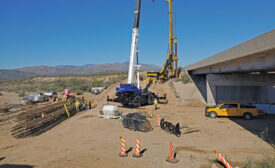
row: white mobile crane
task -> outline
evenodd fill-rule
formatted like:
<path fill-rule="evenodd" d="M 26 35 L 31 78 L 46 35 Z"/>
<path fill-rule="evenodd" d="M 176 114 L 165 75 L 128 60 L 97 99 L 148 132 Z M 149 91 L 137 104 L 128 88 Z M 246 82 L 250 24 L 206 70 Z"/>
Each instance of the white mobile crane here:
<path fill-rule="evenodd" d="M 135 14 L 134 25 L 132 33 L 132 38 L 130 54 L 129 68 L 128 73 L 128 84 L 132 84 L 134 83 L 134 79 L 136 68 L 137 67 L 138 67 L 137 63 L 138 49 L 138 40 L 139 24 L 140 16 L 141 0 L 137 0 Z M 140 88 L 139 83 L 139 81 L 137 87 Z"/>
<path fill-rule="evenodd" d="M 114 99 L 110 99 L 108 95 L 107 100 L 108 101 L 118 102 L 122 104 L 124 105 L 122 106 L 132 106 L 136 107 L 144 105 L 150 105 L 154 103 L 154 98 L 161 99 L 166 99 L 166 97 L 158 97 L 155 93 L 151 92 L 150 93 L 147 89 L 143 90 L 140 89 L 139 78 L 139 69 L 140 65 L 138 65 L 137 57 L 138 55 L 138 38 L 139 24 L 140 16 L 141 0 L 137 0 L 136 2 L 136 6 L 134 24 L 132 35 L 131 49 L 130 54 L 129 68 L 128 73 L 128 77 L 127 84 L 121 84 L 119 85 L 121 86 L 116 88 L 116 96 L 118 96 Z M 136 70 L 137 70 L 137 86 L 134 82 L 134 78 Z"/>

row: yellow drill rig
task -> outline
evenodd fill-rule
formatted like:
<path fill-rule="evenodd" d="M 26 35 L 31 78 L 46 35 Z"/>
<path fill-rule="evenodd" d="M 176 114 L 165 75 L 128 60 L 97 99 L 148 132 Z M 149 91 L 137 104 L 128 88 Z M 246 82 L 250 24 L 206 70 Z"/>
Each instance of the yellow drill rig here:
<path fill-rule="evenodd" d="M 167 1 L 169 5 L 169 46 L 169 52 L 166 56 L 165 62 L 160 72 L 147 72 L 146 76 L 147 78 L 147 82 L 155 84 L 157 82 L 162 83 L 166 81 L 171 78 L 178 78 L 178 70 L 177 63 L 178 59 L 177 54 L 177 38 L 173 36 L 173 12 L 172 1 L 174 0 L 167 0 Z"/>

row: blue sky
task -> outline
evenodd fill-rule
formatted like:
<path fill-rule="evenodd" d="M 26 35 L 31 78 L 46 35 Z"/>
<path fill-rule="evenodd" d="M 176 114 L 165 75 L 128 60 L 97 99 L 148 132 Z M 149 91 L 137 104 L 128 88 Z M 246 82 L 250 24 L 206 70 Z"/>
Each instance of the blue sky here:
<path fill-rule="evenodd" d="M 130 45 L 134 14 L 136 0 L 83 0 L 79 1 L 75 0 L 0 0 L 0 69 L 6 69 L 17 68 L 25 66 L 46 65 L 54 66 L 57 65 L 75 65 L 96 64 L 124 62 L 129 60 Z M 178 49 L 179 65 L 184 66 L 198 61 L 213 55 L 275 28 L 275 12 L 274 8 L 275 4 L 275 0 L 174 0 L 175 22 L 175 34 L 178 38 Z M 140 52 L 139 57 L 139 62 L 150 64 L 163 65 L 168 46 L 168 3 L 164 0 L 156 0 L 153 4 L 151 0 L 142 0 L 139 47 Z"/>

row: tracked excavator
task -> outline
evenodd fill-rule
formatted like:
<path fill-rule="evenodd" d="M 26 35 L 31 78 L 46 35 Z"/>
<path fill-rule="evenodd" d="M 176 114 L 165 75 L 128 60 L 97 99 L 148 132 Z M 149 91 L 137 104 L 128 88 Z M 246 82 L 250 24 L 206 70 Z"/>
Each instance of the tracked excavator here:
<path fill-rule="evenodd" d="M 158 83 L 156 82 L 162 83 L 170 79 L 171 78 L 178 78 L 179 74 L 177 63 L 178 59 L 177 54 L 177 38 L 173 36 L 173 4 L 173 0 L 165 0 L 168 2 L 169 6 L 169 51 L 166 56 L 165 62 L 160 72 L 147 72 L 146 77 L 147 84 L 148 83 L 154 83 L 152 84 Z"/>
<path fill-rule="evenodd" d="M 116 88 L 116 98 L 112 99 L 110 99 L 108 95 L 107 100 L 107 102 L 111 101 L 112 102 L 116 102 L 120 103 L 124 106 L 133 107 L 137 107 L 145 105 L 152 105 L 154 102 L 155 97 L 158 101 L 161 99 L 166 99 L 166 96 L 162 97 L 158 97 L 155 93 L 151 92 L 148 91 L 148 88 L 143 89 L 143 91 L 140 87 L 139 78 L 139 71 L 140 65 L 138 65 L 138 40 L 139 24 L 140 18 L 141 0 L 137 0 L 136 3 L 136 7 L 134 21 L 134 25 L 132 33 L 132 40 L 131 44 L 130 57 L 128 75 L 128 79 L 126 84 L 120 84 L 120 86 Z M 137 84 L 134 83 L 134 80 L 135 74 L 137 71 Z"/>

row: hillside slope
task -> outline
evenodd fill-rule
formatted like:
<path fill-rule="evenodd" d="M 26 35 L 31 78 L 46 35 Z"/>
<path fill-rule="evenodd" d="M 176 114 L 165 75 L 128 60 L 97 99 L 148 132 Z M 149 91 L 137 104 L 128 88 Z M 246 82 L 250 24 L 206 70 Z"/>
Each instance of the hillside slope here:
<path fill-rule="evenodd" d="M 62 66 L 43 66 L 45 65 L 39 66 L 25 67 L 16 69 L 8 70 L 0 70 L 0 81 L 19 79 L 20 79 L 33 76 L 51 76 L 56 75 L 77 74 L 86 75 L 91 74 L 106 73 L 123 72 L 127 72 L 128 70 L 128 62 L 124 62 L 126 63 L 103 64 L 98 65 L 92 64 L 90 64 L 82 66 L 60 65 Z M 141 71 L 158 71 L 162 68 L 161 67 L 154 65 L 145 64 L 141 64 Z"/>
<path fill-rule="evenodd" d="M 0 81 L 12 80 L 25 78 L 35 76 L 36 74 L 32 72 L 26 72 L 15 70 L 1 70 L 0 68 Z"/>

